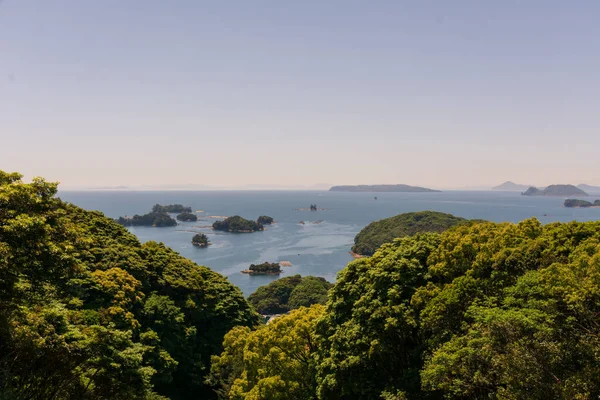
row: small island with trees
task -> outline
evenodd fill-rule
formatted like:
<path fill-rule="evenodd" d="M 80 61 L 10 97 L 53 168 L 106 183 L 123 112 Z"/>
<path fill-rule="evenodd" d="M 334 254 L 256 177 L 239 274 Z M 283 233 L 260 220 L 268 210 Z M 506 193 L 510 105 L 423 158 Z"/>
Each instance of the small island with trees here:
<path fill-rule="evenodd" d="M 595 200 L 593 203 L 589 201 L 577 199 L 567 199 L 564 203 L 564 207 L 571 208 L 591 208 L 600 207 L 600 200 Z"/>
<path fill-rule="evenodd" d="M 176 216 L 177 220 L 187 222 L 194 222 L 198 220 L 196 214 L 191 213 L 187 212 L 183 212 L 179 214 Z"/>
<path fill-rule="evenodd" d="M 164 212 L 152 212 L 142 215 L 137 215 L 137 214 L 132 217 L 119 217 L 117 220 L 118 223 L 124 226 L 142 226 L 161 227 L 165 227 L 176 226 L 177 222 L 166 213 Z"/>
<path fill-rule="evenodd" d="M 135 214 L 133 217 L 120 217 L 115 221 L 124 226 L 140 226 L 163 227 L 177 226 L 177 221 L 167 214 L 170 213 L 174 213 L 179 214 L 176 219 L 183 221 L 196 221 L 197 219 L 196 215 L 191 214 L 191 207 L 185 207 L 180 204 L 162 205 L 156 204 L 152 207 L 152 211 L 146 214 L 142 215 Z"/>
<path fill-rule="evenodd" d="M 153 212 L 177 213 L 191 213 L 192 211 L 191 207 L 187 207 L 180 204 L 175 204 L 165 205 L 155 204 L 152 209 Z"/>
<path fill-rule="evenodd" d="M 207 247 L 210 243 L 207 236 L 203 233 L 199 233 L 195 235 L 194 236 L 191 243 L 195 246 L 200 247 Z"/>
<path fill-rule="evenodd" d="M 212 226 L 214 230 L 236 233 L 248 233 L 265 230 L 262 224 L 254 221 L 243 218 L 240 216 L 236 215 L 231 217 L 226 218 L 222 221 L 218 221 L 214 222 Z"/>
<path fill-rule="evenodd" d="M 265 262 L 260 264 L 251 264 L 247 270 L 243 270 L 242 273 L 253 275 L 278 275 L 282 272 L 281 267 L 279 263 L 273 263 Z"/>
<path fill-rule="evenodd" d="M 273 223 L 274 221 L 274 219 L 272 217 L 263 215 L 258 217 L 257 222 L 259 224 L 268 225 Z"/>

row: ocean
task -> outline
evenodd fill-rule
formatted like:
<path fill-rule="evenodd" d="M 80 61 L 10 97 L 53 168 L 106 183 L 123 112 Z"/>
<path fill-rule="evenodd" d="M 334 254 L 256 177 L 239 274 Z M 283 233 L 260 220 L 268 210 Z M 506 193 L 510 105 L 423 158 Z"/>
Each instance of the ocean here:
<path fill-rule="evenodd" d="M 89 210 L 98 210 L 112 218 L 149 212 L 154 204 L 181 204 L 192 207 L 193 211 L 203 210 L 197 222 L 179 223 L 178 227 L 132 227 L 128 229 L 142 241 L 160 241 L 185 257 L 224 275 L 247 295 L 279 276 L 252 276 L 240 273 L 252 263 L 290 261 L 292 267 L 282 267 L 283 271 L 279 278 L 295 274 L 321 276 L 334 283 L 337 274 L 352 258 L 349 252 L 355 235 L 370 222 L 406 212 L 429 210 L 444 212 L 470 219 L 476 218 L 499 222 L 515 222 L 534 217 L 545 223 L 556 221 L 584 221 L 600 219 L 600 208 L 563 208 L 564 198 L 522 196 L 518 193 L 483 191 L 446 191 L 439 193 L 352 193 L 317 191 L 62 191 L 58 194 L 62 199 Z M 207 216 L 226 216 L 239 215 L 250 220 L 266 214 L 278 221 L 262 232 L 240 234 L 217 232 L 201 227 L 211 225 L 215 220 Z M 194 232 L 204 232 L 213 244 L 206 248 L 195 247 L 190 243 Z M 301 211 L 296 208 L 309 208 L 311 203 L 327 210 Z"/>

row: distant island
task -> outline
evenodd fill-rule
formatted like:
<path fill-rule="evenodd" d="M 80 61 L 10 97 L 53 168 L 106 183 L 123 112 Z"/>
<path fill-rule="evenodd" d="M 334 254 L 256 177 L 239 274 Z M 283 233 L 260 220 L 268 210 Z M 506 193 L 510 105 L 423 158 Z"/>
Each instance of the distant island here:
<path fill-rule="evenodd" d="M 593 203 L 589 201 L 576 199 L 567 199 L 564 203 L 564 207 L 571 208 L 583 208 L 596 207 L 600 207 L 600 200 L 595 200 Z"/>
<path fill-rule="evenodd" d="M 581 184 L 577 185 L 578 188 L 588 193 L 591 193 L 600 194 L 600 188 L 599 186 L 595 186 L 584 184 Z"/>
<path fill-rule="evenodd" d="M 282 271 L 279 263 L 273 263 L 265 262 L 261 264 L 251 264 L 249 269 L 241 271 L 245 273 L 253 275 L 279 275 Z"/>
<path fill-rule="evenodd" d="M 195 235 L 192 239 L 192 243 L 194 246 L 203 247 L 207 247 L 210 243 L 208 240 L 208 238 L 204 233 L 200 233 Z"/>
<path fill-rule="evenodd" d="M 528 188 L 522 195 L 527 196 L 588 196 L 588 194 L 582 190 L 573 185 L 560 185 L 551 185 L 543 189 L 543 190 L 533 187 Z"/>
<path fill-rule="evenodd" d="M 132 217 L 119 217 L 117 220 L 118 223 L 124 226 L 142 226 L 163 227 L 176 226 L 177 222 L 166 213 L 162 212 L 152 212 L 142 215 L 137 215 L 137 214 Z"/>
<path fill-rule="evenodd" d="M 183 212 L 179 214 L 178 214 L 176 218 L 180 221 L 189 222 L 191 221 L 194 222 L 198 220 L 197 215 L 189 212 Z"/>
<path fill-rule="evenodd" d="M 214 230 L 224 231 L 228 232 L 237 233 L 247 233 L 265 230 L 262 224 L 254 221 L 245 219 L 237 215 L 230 217 L 226 218 L 222 221 L 218 221 L 214 222 L 212 226 Z"/>
<path fill-rule="evenodd" d="M 469 220 L 449 214 L 431 211 L 421 211 L 402 214 L 370 223 L 357 234 L 354 240 L 354 244 L 352 248 L 352 252 L 355 257 L 373 255 L 378 248 L 385 243 L 391 242 L 396 238 L 413 235 L 418 233 L 427 232 L 435 232 L 440 233 L 450 228 L 455 226 L 469 223 Z"/>
<path fill-rule="evenodd" d="M 264 216 L 259 216 L 256 223 L 266 225 L 271 224 L 275 221 L 274 220 L 272 217 L 262 215 Z"/>
<path fill-rule="evenodd" d="M 166 205 L 155 204 L 152 209 L 153 212 L 177 213 L 191 213 L 192 211 L 191 207 L 186 207 L 180 204 L 176 204 Z"/>
<path fill-rule="evenodd" d="M 529 185 L 517 184 L 511 181 L 506 181 L 500 185 L 493 187 L 492 186 L 492 190 L 497 191 L 514 191 L 521 192 L 525 191 L 530 187 L 533 185 Z"/>
<path fill-rule="evenodd" d="M 441 192 L 440 190 L 436 190 L 427 188 L 402 184 L 397 184 L 395 185 L 350 185 L 334 186 L 329 189 L 329 191 L 346 192 Z"/>

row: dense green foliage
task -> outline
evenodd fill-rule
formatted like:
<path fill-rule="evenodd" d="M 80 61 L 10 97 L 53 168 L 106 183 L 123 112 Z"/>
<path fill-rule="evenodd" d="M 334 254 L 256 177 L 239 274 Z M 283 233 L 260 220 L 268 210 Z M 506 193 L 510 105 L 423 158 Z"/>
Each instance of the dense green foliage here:
<path fill-rule="evenodd" d="M 220 356 L 213 357 L 209 382 L 220 388 L 219 397 L 224 399 L 247 400 L 308 400 L 315 399 L 316 387 L 316 364 L 314 356 L 318 351 L 315 330 L 315 325 L 325 309 L 320 304 L 292 311 L 289 315 L 278 317 L 272 322 L 259 328 L 255 331 L 241 327 L 235 328 L 225 336 L 224 351 Z"/>
<path fill-rule="evenodd" d="M 445 213 L 429 211 L 421 211 L 401 214 L 396 216 L 373 222 L 365 227 L 356 235 L 352 249 L 353 252 L 361 255 L 371 255 L 382 245 L 400 237 L 413 235 L 417 233 L 428 232 L 442 232 L 449 228 L 469 222 L 468 220 Z"/>
<path fill-rule="evenodd" d="M 198 220 L 196 214 L 185 212 L 178 214 L 176 218 L 180 221 L 190 222 L 191 221 L 193 222 Z"/>
<path fill-rule="evenodd" d="M 236 215 L 236 216 L 229 217 L 221 221 L 217 221 L 213 223 L 213 229 L 218 230 L 230 232 L 242 232 L 244 233 L 249 232 L 253 232 L 263 230 L 263 225 L 254 221 L 248 220 Z"/>
<path fill-rule="evenodd" d="M 208 237 L 204 234 L 202 233 L 198 233 L 193 236 L 192 240 L 192 244 L 198 246 L 202 247 L 206 247 L 209 243 Z"/>
<path fill-rule="evenodd" d="M 142 215 L 137 215 L 137 214 L 132 217 L 121 217 L 116 221 L 120 224 L 124 226 L 146 226 L 163 227 L 176 226 L 177 222 L 166 213 L 162 212 L 152 212 Z"/>
<path fill-rule="evenodd" d="M 325 304 L 327 297 L 327 292 L 333 285 L 325 280 L 324 278 L 309 276 L 302 278 L 299 274 L 294 276 L 281 278 L 259 288 L 248 297 L 248 301 L 252 304 L 257 311 L 262 314 L 276 314 L 285 313 L 289 311 L 303 306 L 307 307 L 316 304 Z"/>
<path fill-rule="evenodd" d="M 461 225 L 442 233 L 426 233 L 400 238 L 382 246 L 372 257 L 353 261 L 342 271 L 330 292 L 326 310 L 316 321 L 315 330 L 304 334 L 308 344 L 301 358 L 315 368 L 300 368 L 304 373 L 280 380 L 292 353 L 281 353 L 282 348 L 294 342 L 294 325 L 279 330 L 268 341 L 263 327 L 258 339 L 248 330 L 229 333 L 222 356 L 214 358 L 212 378 L 222 386 L 221 398 L 234 399 L 286 399 L 293 388 L 306 387 L 303 398 L 337 399 L 595 399 L 600 395 L 600 322 L 600 222 L 542 224 L 532 218 L 517 224 L 478 223 Z M 264 359 L 281 361 L 265 365 Z"/>
<path fill-rule="evenodd" d="M 265 225 L 267 224 L 271 224 L 275 221 L 274 220 L 272 217 L 268 216 L 259 216 L 256 223 Z"/>
<path fill-rule="evenodd" d="M 587 196 L 588 194 L 579 188 L 573 185 L 551 185 L 541 190 L 535 187 L 531 187 L 521 194 L 523 195 L 528 196 Z"/>
<path fill-rule="evenodd" d="M 319 329 L 324 348 L 319 369 L 319 393 L 322 398 L 375 398 L 385 391 L 393 393 L 403 392 L 411 398 L 501 398 L 508 399 L 537 398 L 592 399 L 600 395 L 600 350 L 598 314 L 600 310 L 600 222 L 543 225 L 534 219 L 517 224 L 480 224 L 458 227 L 442 234 L 424 234 L 397 240 L 383 246 L 371 258 L 354 261 L 343 271 L 331 292 L 326 316 Z"/>
<path fill-rule="evenodd" d="M 161 395 L 173 398 L 210 398 L 213 392 L 204 383 L 211 355 L 220 353 L 224 334 L 235 326 L 253 326 L 259 319 L 239 291 L 222 276 L 183 258 L 162 244 L 151 242 L 142 244 L 124 228 L 100 213 L 85 211 L 54 198 L 57 185 L 35 178 L 31 184 L 22 183 L 18 174 L 0 173 L 0 399 L 158 399 Z"/>
<path fill-rule="evenodd" d="M 192 213 L 192 211 L 191 207 L 186 207 L 180 204 L 176 204 L 166 205 L 155 204 L 152 209 L 153 212 L 157 212 L 157 213 L 161 212 L 166 213 Z"/>
<path fill-rule="evenodd" d="M 564 201 L 564 206 L 567 207 L 585 208 L 590 207 L 596 207 L 600 206 L 600 200 L 595 200 L 594 203 L 585 200 L 573 199 L 568 199 Z"/>
<path fill-rule="evenodd" d="M 252 264 L 250 265 L 248 270 L 252 273 L 257 274 L 277 274 L 281 273 L 281 268 L 279 263 L 275 263 L 263 262 L 265 263 L 257 264 Z"/>

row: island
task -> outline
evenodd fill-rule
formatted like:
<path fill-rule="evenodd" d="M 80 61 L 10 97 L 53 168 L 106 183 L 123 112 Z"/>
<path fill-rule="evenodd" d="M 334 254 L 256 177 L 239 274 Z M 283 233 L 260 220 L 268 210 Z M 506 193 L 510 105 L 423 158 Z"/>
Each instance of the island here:
<path fill-rule="evenodd" d="M 175 213 L 191 213 L 192 211 L 191 207 L 186 207 L 180 204 L 175 204 L 165 205 L 155 204 L 152 209 L 153 212 Z"/>
<path fill-rule="evenodd" d="M 147 214 L 141 215 L 137 215 L 137 214 L 132 217 L 119 217 L 117 220 L 118 223 L 124 226 L 142 226 L 163 227 L 176 226 L 177 222 L 166 213 L 164 212 L 154 212 L 154 211 Z"/>
<path fill-rule="evenodd" d="M 500 185 L 493 187 L 492 186 L 492 190 L 497 191 L 510 191 L 521 192 L 525 191 L 530 187 L 533 185 L 529 185 L 517 184 L 511 181 L 506 181 Z"/>
<path fill-rule="evenodd" d="M 596 207 L 600 207 L 600 200 L 595 200 L 593 203 L 589 201 L 576 199 L 567 199 L 564 203 L 564 207 L 571 208 L 585 208 Z"/>
<path fill-rule="evenodd" d="M 194 222 L 198 220 L 197 216 L 195 214 L 187 212 L 184 212 L 177 215 L 177 220 L 187 222 L 193 221 Z"/>
<path fill-rule="evenodd" d="M 539 189 L 532 186 L 522 193 L 523 196 L 559 196 L 557 197 L 566 196 L 588 196 L 588 194 L 582 190 L 573 185 L 556 184 L 558 185 L 551 185 L 543 189 Z"/>
<path fill-rule="evenodd" d="M 580 184 L 576 186 L 578 187 L 578 188 L 588 193 L 600 194 L 600 187 L 586 184 Z"/>
<path fill-rule="evenodd" d="M 383 184 L 385 185 L 350 185 L 334 186 L 329 189 L 329 191 L 344 192 L 441 192 L 440 190 L 436 190 L 422 187 L 406 185 L 404 184 L 389 185 Z"/>
<path fill-rule="evenodd" d="M 413 235 L 418 233 L 427 232 L 435 232 L 440 233 L 450 228 L 455 226 L 469 223 L 469 220 L 449 214 L 431 211 L 421 211 L 401 214 L 396 216 L 373 222 L 361 230 L 355 237 L 351 253 L 356 258 L 373 255 L 378 248 L 385 243 L 391 242 L 396 238 Z"/>
<path fill-rule="evenodd" d="M 222 221 L 217 221 L 213 223 L 212 228 L 215 230 L 230 232 L 235 233 L 248 233 L 265 230 L 262 224 L 257 222 L 245 219 L 237 215 L 230 217 L 226 218 Z"/>
<path fill-rule="evenodd" d="M 241 272 L 252 275 L 278 275 L 282 272 L 281 267 L 279 263 L 273 263 L 265 262 L 261 264 L 251 264 L 248 269 Z"/>
<path fill-rule="evenodd" d="M 207 236 L 206 235 L 202 233 L 197 233 L 192 239 L 192 243 L 194 246 L 201 247 L 207 247 L 210 243 Z"/>
<path fill-rule="evenodd" d="M 274 220 L 272 217 L 262 215 L 264 216 L 259 216 L 256 223 L 266 225 L 271 224 L 275 221 Z"/>

